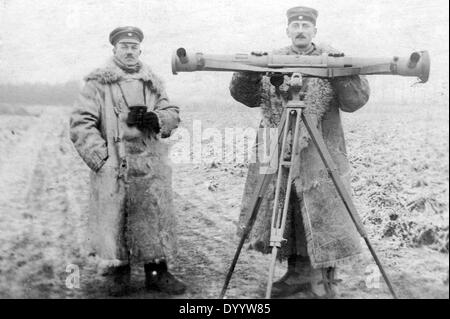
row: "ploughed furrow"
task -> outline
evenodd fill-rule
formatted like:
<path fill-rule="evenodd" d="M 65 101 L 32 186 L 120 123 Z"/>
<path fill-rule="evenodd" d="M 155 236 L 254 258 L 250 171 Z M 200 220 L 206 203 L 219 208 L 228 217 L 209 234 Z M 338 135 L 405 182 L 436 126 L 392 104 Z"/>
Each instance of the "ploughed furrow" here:
<path fill-rule="evenodd" d="M 79 239 L 77 227 L 80 217 L 68 195 L 68 188 L 70 176 L 70 146 L 68 142 L 67 116 L 65 108 L 49 108 L 44 111 L 39 120 L 28 132 L 10 155 L 10 160 L 2 166 L 0 185 L 2 195 L 0 202 L 1 236 L 0 268 L 2 272 L 1 281 L 1 293 L 4 297 L 35 298 L 63 298 L 73 296 L 73 290 L 67 289 L 65 283 L 67 275 L 66 270 L 67 265 L 78 262 L 81 256 L 77 243 Z"/>

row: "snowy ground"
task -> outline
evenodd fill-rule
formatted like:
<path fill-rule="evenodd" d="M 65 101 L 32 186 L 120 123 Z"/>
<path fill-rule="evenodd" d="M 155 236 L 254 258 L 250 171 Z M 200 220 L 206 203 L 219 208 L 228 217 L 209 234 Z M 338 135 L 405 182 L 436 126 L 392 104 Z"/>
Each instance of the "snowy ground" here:
<path fill-rule="evenodd" d="M 352 183 L 355 202 L 367 228 L 371 240 L 393 282 L 400 298 L 449 298 L 448 219 L 448 107 L 408 108 L 404 106 L 392 107 L 395 111 L 374 112 L 366 105 L 367 110 L 344 115 L 343 120 L 353 175 Z M 64 107 L 34 107 L 18 115 L 2 114 L 0 120 L 0 298 L 103 298 L 107 296 L 102 289 L 102 277 L 97 275 L 93 260 L 82 248 L 85 227 L 88 192 L 88 170 L 77 156 L 68 138 L 68 115 L 71 109 Z M 173 271 L 188 284 L 189 290 L 181 298 L 217 298 L 237 245 L 235 230 L 246 171 L 246 164 L 235 164 L 218 161 L 213 164 L 209 163 L 174 165 L 174 181 L 175 203 L 178 210 L 179 256 Z M 263 298 L 269 265 L 267 256 L 243 249 L 227 294 L 228 298 Z M 338 276 L 343 279 L 339 298 L 390 298 L 389 292 L 383 282 L 371 281 L 375 267 L 367 251 L 364 262 L 342 268 Z M 256 112 L 242 107 L 226 113 L 207 112 L 206 107 L 195 111 L 182 112 L 183 127 L 191 129 L 193 120 L 201 120 L 203 128 L 245 127 L 258 125 Z M 169 298 L 165 295 L 148 293 L 143 290 L 143 269 L 133 268 L 133 298 Z M 68 289 L 66 280 L 72 270 L 74 264 L 80 268 L 80 288 Z M 277 265 L 276 275 L 280 276 L 285 269 L 285 265 Z"/>

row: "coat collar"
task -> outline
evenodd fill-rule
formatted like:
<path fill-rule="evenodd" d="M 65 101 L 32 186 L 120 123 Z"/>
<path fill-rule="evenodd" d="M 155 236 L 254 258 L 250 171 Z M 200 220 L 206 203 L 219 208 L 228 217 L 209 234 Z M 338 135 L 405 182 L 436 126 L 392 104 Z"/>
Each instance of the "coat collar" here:
<path fill-rule="evenodd" d="M 161 80 L 153 73 L 148 65 L 142 62 L 142 66 L 138 72 L 134 73 L 127 73 L 115 64 L 112 58 L 110 58 L 104 67 L 98 68 L 93 71 L 85 77 L 85 81 L 94 80 L 106 85 L 113 84 L 123 80 L 133 78 L 131 79 L 141 80 L 144 82 L 150 82 L 156 90 L 162 90 L 163 84 Z"/>
<path fill-rule="evenodd" d="M 312 47 L 306 52 L 301 53 L 292 45 L 282 48 L 273 52 L 275 54 L 280 54 L 295 55 L 299 54 L 304 55 L 319 55 L 322 53 L 322 49 L 318 46 L 316 44 L 312 43 Z"/>
<path fill-rule="evenodd" d="M 306 55 L 312 55 L 315 50 L 316 52 L 316 45 L 313 43 L 311 43 L 311 47 L 307 50 L 305 51 L 301 51 L 293 45 L 290 46 L 290 50 L 293 54 Z"/>

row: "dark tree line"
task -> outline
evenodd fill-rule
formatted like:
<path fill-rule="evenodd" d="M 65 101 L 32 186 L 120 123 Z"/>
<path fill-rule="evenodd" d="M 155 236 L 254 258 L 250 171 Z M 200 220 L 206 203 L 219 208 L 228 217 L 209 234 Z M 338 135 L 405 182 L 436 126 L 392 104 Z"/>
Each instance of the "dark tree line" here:
<path fill-rule="evenodd" d="M 29 105 L 35 104 L 46 105 L 72 105 L 74 102 L 80 90 L 80 83 L 76 81 L 71 81 L 61 84 L 30 83 L 20 84 L 0 84 L 0 103 L 22 104 Z"/>

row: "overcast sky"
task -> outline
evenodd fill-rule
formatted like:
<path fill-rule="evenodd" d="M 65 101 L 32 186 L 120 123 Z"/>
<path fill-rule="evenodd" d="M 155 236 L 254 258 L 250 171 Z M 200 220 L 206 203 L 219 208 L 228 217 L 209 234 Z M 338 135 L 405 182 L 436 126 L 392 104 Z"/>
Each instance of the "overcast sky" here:
<path fill-rule="evenodd" d="M 407 55 L 414 50 L 429 50 L 432 58 L 432 72 L 436 79 L 448 78 L 448 0 L 397 0 L 393 1 L 381 0 L 251 0 L 247 1 L 223 0 L 173 0 L 167 1 L 145 0 L 122 0 L 116 1 L 94 0 L 43 0 L 39 1 L 25 0 L 0 0 L 0 82 L 26 82 L 41 81 L 53 83 L 81 78 L 93 68 L 100 66 L 111 54 L 111 47 L 108 41 L 109 32 L 117 26 L 128 25 L 138 26 L 144 31 L 143 54 L 142 58 L 167 80 L 171 81 L 170 58 L 173 51 L 181 46 L 208 53 L 225 53 L 248 52 L 252 50 L 270 50 L 290 44 L 285 34 L 286 22 L 285 12 L 290 7 L 298 5 L 311 6 L 319 10 L 318 27 L 319 31 L 316 42 L 326 42 L 352 56 L 380 56 Z"/>

